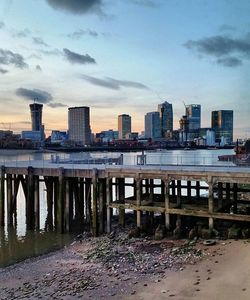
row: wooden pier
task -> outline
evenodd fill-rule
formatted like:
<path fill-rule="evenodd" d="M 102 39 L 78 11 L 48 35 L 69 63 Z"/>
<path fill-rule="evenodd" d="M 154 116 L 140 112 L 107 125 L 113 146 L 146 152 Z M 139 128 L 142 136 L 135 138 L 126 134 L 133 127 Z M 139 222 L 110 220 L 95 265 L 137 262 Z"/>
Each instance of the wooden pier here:
<path fill-rule="evenodd" d="M 96 236 L 105 232 L 111 232 L 114 209 L 118 212 L 120 225 L 125 226 L 126 222 L 126 212 L 134 210 L 135 225 L 140 228 L 145 218 L 153 219 L 156 214 L 161 216 L 167 229 L 175 227 L 176 221 L 180 224 L 183 218 L 196 219 L 201 217 L 210 229 L 214 228 L 218 220 L 250 222 L 250 198 L 241 196 L 249 194 L 250 168 L 226 167 L 182 166 L 125 166 L 83 165 L 79 166 L 63 165 L 47 164 L 42 167 L 36 164 L 30 165 L 18 167 L 9 164 L 0 168 L 0 226 L 15 226 L 16 219 L 17 197 L 21 185 L 25 196 L 26 206 L 26 219 L 27 229 L 40 230 L 40 194 L 41 182 L 45 183 L 46 188 L 48 216 L 46 222 L 46 227 L 62 233 L 71 231 L 75 222 L 80 222 L 82 231 L 89 230 Z"/>

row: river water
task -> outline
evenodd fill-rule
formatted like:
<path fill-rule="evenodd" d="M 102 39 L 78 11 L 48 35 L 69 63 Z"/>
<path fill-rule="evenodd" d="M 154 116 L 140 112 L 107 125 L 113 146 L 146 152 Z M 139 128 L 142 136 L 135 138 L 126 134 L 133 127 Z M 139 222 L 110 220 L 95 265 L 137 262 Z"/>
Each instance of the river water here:
<path fill-rule="evenodd" d="M 53 231 L 47 231 L 45 225 L 47 216 L 46 187 L 41 182 L 40 189 L 40 231 L 27 231 L 25 221 L 25 204 L 23 190 L 20 187 L 17 199 L 17 221 L 14 228 L 5 227 L 0 229 L 0 268 L 9 265 L 26 258 L 39 255 L 62 247 L 72 241 L 73 237 L 69 234 L 60 234 Z M 191 150 L 187 151 L 181 150 L 164 150 L 160 151 L 145 151 L 147 164 L 166 165 L 166 164 L 183 165 L 230 165 L 230 162 L 218 162 L 218 156 L 221 155 L 233 154 L 233 150 Z M 0 165 L 4 165 L 8 161 L 15 162 L 16 166 L 22 161 L 30 161 L 34 160 L 45 161 L 50 160 L 52 154 L 48 153 L 36 153 L 11 150 L 0 151 Z M 91 153 L 82 152 L 84 153 L 74 153 L 66 154 L 62 153 L 56 154 L 62 160 L 76 160 L 90 158 L 117 157 L 122 153 L 95 152 Z M 131 152 L 127 153 L 123 153 L 123 165 L 135 165 L 137 162 L 137 156 L 143 154 L 140 152 Z M 130 193 L 129 189 L 126 193 Z"/>

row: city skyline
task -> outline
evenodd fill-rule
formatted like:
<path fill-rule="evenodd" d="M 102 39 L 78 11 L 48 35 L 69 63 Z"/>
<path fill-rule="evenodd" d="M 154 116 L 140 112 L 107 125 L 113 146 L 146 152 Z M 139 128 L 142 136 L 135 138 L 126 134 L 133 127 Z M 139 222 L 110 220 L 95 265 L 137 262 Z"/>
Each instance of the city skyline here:
<path fill-rule="evenodd" d="M 0 33 L 2 44 L 0 51 L 0 75 L 1 79 L 0 120 L 2 129 L 8 129 L 10 122 L 12 130 L 19 131 L 30 128 L 29 113 L 27 106 L 35 97 L 44 104 L 43 116 L 47 134 L 53 129 L 67 130 L 67 107 L 76 106 L 91 106 L 91 126 L 94 132 L 117 127 L 117 115 L 128 114 L 132 117 L 132 131 L 142 131 L 144 126 L 144 114 L 156 109 L 158 103 L 169 101 L 173 104 L 174 120 L 174 130 L 179 127 L 179 119 L 184 113 L 183 100 L 186 104 L 197 103 L 202 105 L 202 126 L 209 127 L 211 122 L 211 111 L 232 109 L 234 111 L 235 137 L 250 137 L 250 129 L 248 115 L 250 111 L 249 102 L 250 94 L 246 79 L 250 77 L 249 65 L 250 51 L 248 12 L 250 8 L 248 1 L 226 2 L 228 1 L 189 1 L 187 5 L 184 1 L 141 1 L 137 0 L 119 1 L 88 1 L 88 7 L 85 1 L 68 1 L 42 0 L 36 3 L 32 0 L 28 0 L 24 3 L 16 0 L 11 1 L 3 0 L 0 5 Z"/>

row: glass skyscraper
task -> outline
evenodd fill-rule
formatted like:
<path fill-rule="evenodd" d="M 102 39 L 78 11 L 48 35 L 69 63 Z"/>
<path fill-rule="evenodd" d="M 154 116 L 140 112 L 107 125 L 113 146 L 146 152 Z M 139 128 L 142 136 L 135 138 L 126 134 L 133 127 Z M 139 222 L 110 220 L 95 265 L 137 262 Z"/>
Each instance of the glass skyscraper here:
<path fill-rule="evenodd" d="M 186 105 L 186 115 L 189 122 L 189 131 L 191 132 L 200 128 L 201 126 L 201 105 L 195 104 L 189 104 L 191 105 Z"/>
<path fill-rule="evenodd" d="M 158 111 L 160 115 L 160 121 L 161 135 L 163 138 L 168 131 L 172 132 L 173 130 L 173 113 L 172 104 L 171 104 L 166 101 L 163 103 L 158 105 Z"/>
<path fill-rule="evenodd" d="M 212 111 L 212 118 L 211 123 L 212 129 L 214 129 L 217 141 L 219 139 L 221 140 L 223 137 L 229 145 L 233 142 L 233 110 L 222 110 L 218 111 Z"/>
<path fill-rule="evenodd" d="M 130 116 L 126 114 L 123 114 L 118 116 L 118 125 L 119 139 L 125 139 L 127 134 L 131 133 L 131 116 Z"/>
<path fill-rule="evenodd" d="M 159 112 L 150 112 L 145 115 L 145 138 L 153 138 L 151 139 L 160 138 L 161 136 L 160 117 L 160 116 Z"/>

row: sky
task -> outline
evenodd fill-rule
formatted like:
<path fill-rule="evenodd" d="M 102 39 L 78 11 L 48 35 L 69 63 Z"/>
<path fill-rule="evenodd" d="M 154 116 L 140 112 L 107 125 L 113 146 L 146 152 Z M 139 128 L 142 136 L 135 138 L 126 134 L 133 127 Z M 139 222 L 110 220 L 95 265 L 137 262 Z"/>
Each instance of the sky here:
<path fill-rule="evenodd" d="M 234 138 L 250 138 L 250 20 L 249 16 L 250 0 L 55 0 L 0 0 L 0 129 L 10 129 L 16 132 L 31 129 L 29 105 L 35 97 L 37 102 L 43 103 L 43 120 L 47 135 L 53 130 L 67 130 L 68 106 L 89 106 L 91 110 L 91 127 L 93 132 L 111 129 L 117 130 L 117 115 L 124 113 L 132 115 L 132 131 L 144 131 L 144 116 L 147 112 L 156 111 L 158 104 L 167 101 L 173 104 L 174 116 L 174 128 L 178 130 L 180 117 L 184 114 L 184 104 L 201 104 L 202 112 L 202 127 L 211 127 L 211 110 L 234 109 Z"/>

